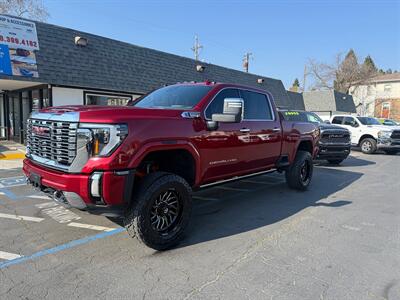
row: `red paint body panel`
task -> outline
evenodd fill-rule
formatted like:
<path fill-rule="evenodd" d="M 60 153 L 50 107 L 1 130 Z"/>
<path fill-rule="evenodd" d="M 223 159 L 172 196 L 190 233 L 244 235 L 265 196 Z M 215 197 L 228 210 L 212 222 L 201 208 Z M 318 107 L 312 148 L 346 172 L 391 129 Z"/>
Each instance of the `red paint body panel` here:
<path fill-rule="evenodd" d="M 80 123 L 123 123 L 128 125 L 129 133 L 126 139 L 110 157 L 98 157 L 89 159 L 80 174 L 69 174 L 56 171 L 37 165 L 28 160 L 24 161 L 24 171 L 26 175 L 32 171 L 40 175 L 43 181 L 51 187 L 62 190 L 76 192 L 82 196 L 85 202 L 91 203 L 88 188 L 88 177 L 95 171 L 104 171 L 103 193 L 106 202 L 111 205 L 123 203 L 124 177 L 113 175 L 114 171 L 136 168 L 147 154 L 153 151 L 179 149 L 187 150 L 194 159 L 196 171 L 194 187 L 211 182 L 274 168 L 281 155 L 288 155 L 290 164 L 293 160 L 298 146 L 301 141 L 310 141 L 313 154 L 317 153 L 318 128 L 310 123 L 294 123 L 280 120 L 271 94 L 262 90 L 231 84 L 211 84 L 212 88 L 208 93 L 191 111 L 200 112 L 200 118 L 191 119 L 181 117 L 183 110 L 167 109 L 148 109 L 129 106 L 124 107 L 100 106 L 66 106 L 46 109 L 42 112 L 59 113 L 70 111 L 80 112 Z M 272 109 L 275 115 L 275 121 L 243 121 L 239 123 L 220 123 L 217 130 L 207 130 L 204 112 L 207 106 L 216 94 L 223 89 L 227 87 L 254 91 L 265 94 L 271 101 Z M 247 134 L 239 131 L 243 128 L 251 129 Z"/>
<path fill-rule="evenodd" d="M 84 174 L 69 174 L 45 168 L 32 162 L 25 158 L 23 166 L 23 173 L 29 178 L 32 173 L 39 175 L 41 178 L 41 182 L 44 186 L 63 191 L 73 192 L 81 196 L 82 200 L 89 205 L 93 204 L 93 202 L 90 195 L 89 186 L 90 175 Z M 123 196 L 125 183 L 125 177 L 116 175 L 112 172 L 103 172 L 103 178 L 102 193 L 105 204 L 110 205 L 119 205 L 124 204 Z"/>

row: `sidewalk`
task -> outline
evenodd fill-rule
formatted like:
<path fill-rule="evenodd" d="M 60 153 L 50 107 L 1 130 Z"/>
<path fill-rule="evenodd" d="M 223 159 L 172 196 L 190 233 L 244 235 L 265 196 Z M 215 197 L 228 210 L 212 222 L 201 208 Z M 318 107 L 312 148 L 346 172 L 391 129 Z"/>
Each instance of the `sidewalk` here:
<path fill-rule="evenodd" d="M 25 157 L 26 146 L 16 143 L 12 141 L 0 141 L 0 169 L 18 168 L 22 167 L 22 161 Z"/>

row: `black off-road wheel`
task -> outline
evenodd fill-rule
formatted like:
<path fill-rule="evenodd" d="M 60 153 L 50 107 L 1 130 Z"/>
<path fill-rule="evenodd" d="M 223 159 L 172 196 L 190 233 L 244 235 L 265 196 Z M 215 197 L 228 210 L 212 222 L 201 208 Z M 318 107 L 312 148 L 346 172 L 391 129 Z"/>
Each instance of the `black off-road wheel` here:
<path fill-rule="evenodd" d="M 338 165 L 343 162 L 343 159 L 331 159 L 327 161 L 329 162 L 327 163 L 334 165 Z"/>
<path fill-rule="evenodd" d="M 124 222 L 129 235 L 136 238 L 141 242 L 153 249 L 160 251 L 168 249 L 178 244 L 183 237 L 186 229 L 189 222 L 192 208 L 192 199 L 191 195 L 192 191 L 187 182 L 181 177 L 174 174 L 163 172 L 156 172 L 148 175 L 139 182 L 139 187 L 135 190 L 133 198 L 133 203 L 127 213 Z"/>
<path fill-rule="evenodd" d="M 306 151 L 298 151 L 296 155 L 295 160 L 285 173 L 286 181 L 290 188 L 300 190 L 306 190 L 308 187 L 311 181 L 313 173 L 313 162 L 312 157 L 310 153 Z"/>
<path fill-rule="evenodd" d="M 372 154 L 376 152 L 377 148 L 377 143 L 375 139 L 371 138 L 364 138 L 360 143 L 360 147 L 362 152 L 366 154 Z"/>

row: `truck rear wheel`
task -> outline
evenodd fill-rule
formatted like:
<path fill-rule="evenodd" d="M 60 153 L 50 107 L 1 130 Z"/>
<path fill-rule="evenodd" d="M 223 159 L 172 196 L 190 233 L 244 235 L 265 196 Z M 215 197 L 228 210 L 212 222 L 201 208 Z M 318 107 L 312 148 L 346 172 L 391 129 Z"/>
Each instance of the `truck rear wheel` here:
<path fill-rule="evenodd" d="M 312 157 L 310 153 L 306 151 L 298 151 L 296 155 L 295 160 L 285 173 L 287 183 L 289 186 L 291 188 L 299 190 L 306 190 L 310 184 L 313 173 L 313 162 Z"/>
<path fill-rule="evenodd" d="M 375 139 L 371 138 L 364 138 L 360 143 L 360 147 L 362 152 L 366 154 L 372 154 L 376 151 L 377 147 L 377 143 Z"/>
<path fill-rule="evenodd" d="M 125 218 L 125 226 L 130 236 L 135 237 L 147 246 L 156 250 L 165 250 L 174 246 L 182 239 L 190 218 L 192 206 L 191 189 L 185 180 L 179 176 L 170 173 L 162 172 L 156 172 L 146 176 L 139 184 L 140 185 L 134 194 L 134 203 L 128 212 Z"/>

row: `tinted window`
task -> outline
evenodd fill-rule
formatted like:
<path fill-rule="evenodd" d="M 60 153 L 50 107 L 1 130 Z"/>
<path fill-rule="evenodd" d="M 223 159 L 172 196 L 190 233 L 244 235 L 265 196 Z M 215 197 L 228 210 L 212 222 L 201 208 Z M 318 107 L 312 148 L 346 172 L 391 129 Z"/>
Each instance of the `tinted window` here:
<path fill-rule="evenodd" d="M 196 85 L 172 85 L 156 90 L 145 96 L 133 104 L 134 106 L 144 108 L 150 108 L 173 109 L 188 109 L 192 108 L 211 90 L 212 86 Z"/>
<path fill-rule="evenodd" d="M 305 113 L 307 114 L 307 118 L 309 122 L 316 123 L 323 123 L 323 121 L 318 115 L 314 113 L 308 112 L 309 113 Z"/>
<path fill-rule="evenodd" d="M 283 111 L 282 114 L 283 115 L 285 120 L 296 122 L 307 122 L 307 117 L 305 113 L 304 112 L 292 111 Z"/>
<path fill-rule="evenodd" d="M 217 95 L 212 101 L 207 108 L 205 114 L 207 119 L 211 119 L 213 113 L 214 114 L 219 114 L 223 113 L 223 109 L 224 101 L 225 98 L 240 98 L 238 90 L 234 89 L 225 89 L 221 91 L 217 94 Z"/>
<path fill-rule="evenodd" d="M 357 117 L 358 120 L 364 125 L 382 125 L 379 122 L 376 118 L 368 117 Z"/>
<path fill-rule="evenodd" d="M 283 115 L 285 120 L 297 122 L 304 122 L 319 123 L 323 123 L 322 119 L 317 115 L 311 112 L 297 111 L 283 111 L 282 113 Z"/>
<path fill-rule="evenodd" d="M 354 118 L 350 117 L 345 117 L 344 120 L 343 125 L 353 126 L 355 123 L 355 122 Z"/>
<path fill-rule="evenodd" d="M 258 93 L 249 91 L 241 91 L 241 94 L 244 101 L 244 119 L 249 120 L 253 119 L 260 120 L 272 120 L 272 114 L 267 97 L 263 94 Z"/>
<path fill-rule="evenodd" d="M 344 118 L 345 117 L 334 117 L 332 121 L 332 124 L 342 124 L 342 122 Z"/>

